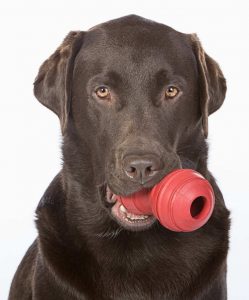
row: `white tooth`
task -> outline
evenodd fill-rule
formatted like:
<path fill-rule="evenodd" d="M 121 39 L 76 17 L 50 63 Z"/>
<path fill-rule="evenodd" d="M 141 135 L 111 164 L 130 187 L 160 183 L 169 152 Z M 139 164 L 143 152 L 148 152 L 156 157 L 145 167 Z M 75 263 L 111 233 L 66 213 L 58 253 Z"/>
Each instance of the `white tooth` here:
<path fill-rule="evenodd" d="M 148 218 L 148 215 L 137 215 L 127 212 L 126 214 L 129 219 L 134 220 L 143 220 Z"/>
<path fill-rule="evenodd" d="M 133 216 L 135 216 L 131 213 L 127 212 L 127 216 L 128 218 L 133 219 Z"/>
<path fill-rule="evenodd" d="M 144 220 L 148 218 L 150 216 L 146 215 L 137 215 L 127 211 L 127 209 L 121 204 L 119 208 L 121 212 L 125 214 L 125 217 L 126 219 L 132 221 L 130 220 L 134 221 L 139 220 Z"/>
<path fill-rule="evenodd" d="M 120 205 L 120 210 L 125 213 L 127 212 L 126 208 L 122 205 Z"/>

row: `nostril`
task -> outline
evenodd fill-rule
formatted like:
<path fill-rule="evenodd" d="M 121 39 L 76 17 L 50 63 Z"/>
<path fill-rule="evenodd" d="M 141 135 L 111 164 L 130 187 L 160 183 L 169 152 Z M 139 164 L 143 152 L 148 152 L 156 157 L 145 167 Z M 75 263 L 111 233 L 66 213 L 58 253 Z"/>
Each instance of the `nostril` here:
<path fill-rule="evenodd" d="M 136 176 L 137 172 L 136 168 L 132 166 L 128 166 L 128 168 L 125 168 L 125 171 L 128 176 L 133 178 L 134 177 Z"/>
<path fill-rule="evenodd" d="M 130 169 L 130 171 L 128 172 L 135 173 L 136 172 L 136 168 L 131 166 Z"/>
<path fill-rule="evenodd" d="M 161 168 L 160 160 L 158 157 L 145 155 L 147 156 L 136 156 L 130 155 L 125 157 L 123 163 L 123 167 L 124 171 L 127 176 L 135 181 L 142 183 L 142 184 L 148 181 L 155 175 L 159 172 L 162 167 Z"/>
<path fill-rule="evenodd" d="M 149 166 L 145 168 L 145 175 L 146 175 L 150 176 L 155 174 L 156 170 L 153 170 L 153 166 Z"/>

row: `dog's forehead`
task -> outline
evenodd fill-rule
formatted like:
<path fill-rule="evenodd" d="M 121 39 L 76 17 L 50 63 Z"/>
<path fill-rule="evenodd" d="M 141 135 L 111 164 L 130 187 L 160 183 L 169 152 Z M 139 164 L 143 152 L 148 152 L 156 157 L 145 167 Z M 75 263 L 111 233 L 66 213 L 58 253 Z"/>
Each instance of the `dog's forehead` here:
<path fill-rule="evenodd" d="M 141 43 L 144 46 L 151 46 L 154 44 L 158 46 L 162 45 L 166 42 L 177 40 L 183 43 L 186 39 L 187 35 L 176 30 L 164 24 L 153 21 L 134 15 L 127 16 L 116 19 L 94 26 L 93 28 L 89 29 L 88 33 L 94 33 L 98 35 L 99 38 L 102 32 L 102 38 L 106 37 L 110 41 L 117 46 L 121 46 L 134 44 L 134 42 L 136 46 Z"/>
<path fill-rule="evenodd" d="M 120 67 L 129 69 L 129 66 L 142 69 L 150 67 L 151 73 L 155 68 L 155 72 L 158 68 L 167 66 L 172 69 L 178 70 L 182 73 L 189 69 L 193 68 L 196 62 L 194 56 L 190 40 L 187 34 L 181 33 L 165 25 L 158 23 L 136 16 L 132 15 L 107 22 L 96 26 L 86 32 L 83 45 L 79 55 L 79 60 L 81 57 L 84 63 L 92 66 L 97 65 L 111 66 L 114 68 Z"/>

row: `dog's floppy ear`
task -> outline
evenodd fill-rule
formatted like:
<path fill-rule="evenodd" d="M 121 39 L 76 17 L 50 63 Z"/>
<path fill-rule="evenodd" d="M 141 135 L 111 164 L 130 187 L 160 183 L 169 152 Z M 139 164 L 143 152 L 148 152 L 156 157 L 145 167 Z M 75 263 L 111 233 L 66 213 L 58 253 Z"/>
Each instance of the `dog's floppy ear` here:
<path fill-rule="evenodd" d="M 192 41 L 194 52 L 197 60 L 200 84 L 200 104 L 202 116 L 202 123 L 203 127 L 204 135 L 207 139 L 208 133 L 208 116 L 220 108 L 224 101 L 226 92 L 226 81 L 221 70 L 219 66 L 211 57 L 207 55 L 203 49 L 201 44 L 196 34 L 191 34 L 190 36 Z"/>
<path fill-rule="evenodd" d="M 71 84 L 73 71 L 74 61 L 83 41 L 84 32 L 80 31 L 71 31 L 66 37 L 61 45 L 57 49 L 41 66 L 34 83 L 34 93 L 36 97 L 42 104 L 50 109 L 57 114 L 60 120 L 62 134 L 64 134 L 67 124 L 70 106 L 71 94 Z"/>

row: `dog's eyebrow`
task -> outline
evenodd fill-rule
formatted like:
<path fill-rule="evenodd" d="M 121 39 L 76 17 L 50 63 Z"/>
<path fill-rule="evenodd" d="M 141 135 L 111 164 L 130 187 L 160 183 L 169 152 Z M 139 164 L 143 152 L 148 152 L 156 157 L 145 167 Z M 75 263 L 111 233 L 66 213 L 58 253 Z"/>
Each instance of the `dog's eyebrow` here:
<path fill-rule="evenodd" d="M 170 70 L 162 69 L 161 69 L 155 74 L 155 78 L 158 85 L 163 86 L 166 84 L 178 84 L 181 86 L 185 86 L 186 84 L 186 80 L 181 76 L 177 74 L 176 74 Z"/>
<path fill-rule="evenodd" d="M 96 85 L 100 85 L 102 84 L 107 85 L 114 88 L 122 84 L 123 79 L 122 78 L 117 72 L 113 71 L 106 71 L 108 72 L 99 73 L 90 78 L 87 84 L 87 89 L 89 89 L 89 90 L 95 86 Z"/>

